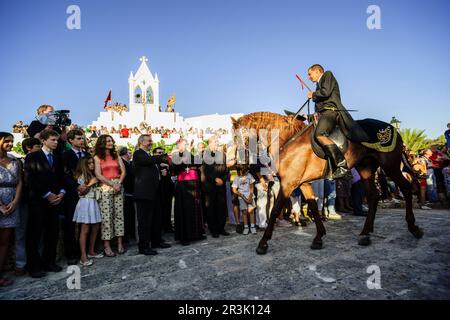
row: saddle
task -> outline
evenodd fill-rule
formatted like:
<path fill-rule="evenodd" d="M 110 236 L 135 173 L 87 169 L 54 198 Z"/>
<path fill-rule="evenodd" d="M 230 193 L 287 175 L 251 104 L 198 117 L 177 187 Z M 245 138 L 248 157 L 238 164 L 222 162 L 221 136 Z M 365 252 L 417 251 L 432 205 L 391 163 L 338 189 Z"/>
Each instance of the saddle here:
<path fill-rule="evenodd" d="M 398 134 L 397 130 L 390 124 L 379 120 L 373 119 L 354 120 L 350 117 L 342 116 L 338 116 L 338 123 L 334 130 L 329 137 L 341 150 L 345 154 L 348 148 L 348 140 L 361 144 L 368 148 L 381 152 L 391 152 L 395 147 Z M 315 136 L 316 127 L 315 126 L 311 139 L 311 143 L 314 153 L 320 158 L 325 159 L 326 157 L 325 153 Z"/>

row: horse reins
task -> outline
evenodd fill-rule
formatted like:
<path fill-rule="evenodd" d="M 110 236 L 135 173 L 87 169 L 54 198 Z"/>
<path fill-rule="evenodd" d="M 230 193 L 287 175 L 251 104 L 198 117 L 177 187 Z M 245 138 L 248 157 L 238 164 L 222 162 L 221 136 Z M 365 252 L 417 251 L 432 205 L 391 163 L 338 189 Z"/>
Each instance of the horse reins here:
<path fill-rule="evenodd" d="M 280 151 L 286 147 L 288 145 L 293 142 L 305 133 L 310 127 L 314 125 L 314 122 L 312 122 L 310 123 L 298 133 L 282 146 L 280 147 Z"/>

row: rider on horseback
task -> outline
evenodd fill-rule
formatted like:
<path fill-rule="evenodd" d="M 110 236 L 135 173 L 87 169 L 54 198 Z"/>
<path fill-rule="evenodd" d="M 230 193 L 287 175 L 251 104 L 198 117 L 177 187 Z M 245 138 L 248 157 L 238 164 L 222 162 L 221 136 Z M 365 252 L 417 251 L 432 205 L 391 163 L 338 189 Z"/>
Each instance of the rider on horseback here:
<path fill-rule="evenodd" d="M 320 143 L 331 162 L 333 172 L 332 179 L 347 178 L 351 179 L 352 175 L 347 166 L 347 163 L 343 154 L 339 148 L 329 137 L 337 125 L 337 118 L 342 111 L 348 114 L 341 102 L 339 86 L 337 81 L 331 71 L 324 72 L 323 66 L 315 64 L 308 69 L 309 79 L 316 84 L 316 92 L 309 91 L 307 96 L 315 102 L 315 111 L 320 115 L 315 132 L 316 139 Z"/>

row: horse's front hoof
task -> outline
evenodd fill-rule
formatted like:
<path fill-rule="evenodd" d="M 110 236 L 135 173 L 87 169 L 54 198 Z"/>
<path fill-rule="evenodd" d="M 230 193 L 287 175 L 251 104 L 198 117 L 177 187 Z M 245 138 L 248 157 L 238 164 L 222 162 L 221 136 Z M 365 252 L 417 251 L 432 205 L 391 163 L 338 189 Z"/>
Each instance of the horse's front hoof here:
<path fill-rule="evenodd" d="M 312 250 L 319 250 L 323 248 L 323 244 L 322 241 L 313 241 L 311 247 Z"/>
<path fill-rule="evenodd" d="M 370 236 L 366 235 L 362 235 L 364 236 L 360 236 L 358 243 L 359 245 L 364 246 L 368 246 L 372 243 L 371 242 Z"/>
<path fill-rule="evenodd" d="M 420 239 L 423 237 L 424 233 L 422 229 L 418 227 L 416 227 L 415 230 L 411 231 L 411 232 L 414 236 L 415 238 Z"/>
<path fill-rule="evenodd" d="M 259 245 L 256 250 L 256 253 L 261 255 L 266 254 L 268 249 L 268 245 L 263 245 L 265 246 Z"/>

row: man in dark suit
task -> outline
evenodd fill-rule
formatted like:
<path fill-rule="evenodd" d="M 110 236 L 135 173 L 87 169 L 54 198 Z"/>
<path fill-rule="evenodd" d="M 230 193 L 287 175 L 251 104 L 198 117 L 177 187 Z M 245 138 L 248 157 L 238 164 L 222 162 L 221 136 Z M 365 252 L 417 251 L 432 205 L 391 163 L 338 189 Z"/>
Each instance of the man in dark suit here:
<path fill-rule="evenodd" d="M 208 140 L 208 147 L 203 153 L 203 164 L 201 167 L 201 187 L 204 197 L 204 205 L 208 227 L 212 236 L 217 238 L 220 234 L 226 236 L 230 234 L 224 230 L 226 222 L 227 211 L 225 182 L 227 178 L 228 173 L 223 152 L 219 151 L 217 138 L 214 136 Z"/>
<path fill-rule="evenodd" d="M 155 156 L 150 156 L 149 151 L 153 143 L 151 135 L 145 134 L 138 137 L 138 148 L 133 155 L 133 165 L 135 177 L 134 192 L 134 196 L 138 220 L 139 249 L 139 253 L 146 255 L 154 255 L 158 253 L 153 248 L 167 248 L 171 246 L 161 241 L 161 219 L 160 196 L 160 172 L 157 165 L 164 162 L 167 163 L 168 158 L 167 155 Z M 150 241 L 152 246 L 150 249 Z"/>
<path fill-rule="evenodd" d="M 29 153 L 26 157 L 24 166 L 25 176 L 29 190 L 29 213 L 26 245 L 27 243 L 27 268 L 31 276 L 37 278 L 45 276 L 47 271 L 58 272 L 62 270 L 61 266 L 56 265 L 56 252 L 58 236 L 58 211 L 65 194 L 63 187 L 63 168 L 59 158 L 52 153 L 57 149 L 59 134 L 52 130 L 46 129 L 40 133 L 40 138 L 43 144 L 42 150 L 33 153 Z M 38 250 L 42 235 L 44 235 L 44 242 L 43 255 L 41 256 Z"/>
<path fill-rule="evenodd" d="M 317 139 L 322 146 L 327 156 L 331 161 L 333 172 L 333 179 L 343 178 L 350 179 L 353 177 L 347 166 L 347 163 L 341 151 L 329 137 L 337 125 L 337 116 L 343 117 L 345 123 L 352 123 L 353 121 L 343 105 L 341 101 L 339 86 L 337 81 L 331 71 L 324 72 L 324 69 L 321 65 L 315 64 L 308 69 L 308 75 L 310 80 L 316 84 L 316 92 L 308 91 L 308 98 L 311 98 L 315 103 L 315 111 L 320 115 L 315 133 Z"/>
<path fill-rule="evenodd" d="M 68 265 L 75 265 L 79 260 L 79 245 L 75 237 L 76 224 L 73 220 L 74 213 L 79 199 L 78 193 L 83 194 L 88 188 L 84 185 L 79 185 L 74 176 L 79 160 L 87 155 L 83 149 L 85 136 L 83 131 L 79 129 L 72 129 L 67 134 L 67 141 L 71 144 L 71 148 L 63 152 L 64 180 L 64 186 L 66 193 L 64 200 L 64 223 L 63 227 L 64 237 L 64 249 Z"/>
<path fill-rule="evenodd" d="M 172 202 L 174 195 L 174 191 L 175 187 L 171 177 L 170 169 L 168 164 L 161 163 L 163 164 L 158 165 L 160 170 L 161 176 L 160 191 L 161 189 L 161 198 L 162 224 L 163 231 L 166 233 L 174 233 L 171 216 L 172 216 Z M 165 153 L 165 149 L 158 147 L 153 150 L 153 156 L 162 155 Z"/>

